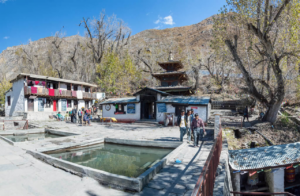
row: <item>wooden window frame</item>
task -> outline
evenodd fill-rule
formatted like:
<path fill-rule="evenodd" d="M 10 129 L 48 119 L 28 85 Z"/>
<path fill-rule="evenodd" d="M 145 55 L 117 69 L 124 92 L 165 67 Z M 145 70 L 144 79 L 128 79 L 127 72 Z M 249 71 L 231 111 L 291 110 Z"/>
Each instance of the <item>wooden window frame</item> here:
<path fill-rule="evenodd" d="M 67 108 L 73 108 L 72 107 L 72 100 L 67 100 Z M 70 103 L 70 107 L 69 107 L 69 103 Z"/>
<path fill-rule="evenodd" d="M 47 98 L 46 99 L 45 108 L 51 108 L 51 100 Z"/>
<path fill-rule="evenodd" d="M 118 108 L 115 108 L 115 110 L 114 114 L 126 114 L 125 108 L 126 107 L 124 106 L 128 104 L 117 104 L 118 106 Z"/>

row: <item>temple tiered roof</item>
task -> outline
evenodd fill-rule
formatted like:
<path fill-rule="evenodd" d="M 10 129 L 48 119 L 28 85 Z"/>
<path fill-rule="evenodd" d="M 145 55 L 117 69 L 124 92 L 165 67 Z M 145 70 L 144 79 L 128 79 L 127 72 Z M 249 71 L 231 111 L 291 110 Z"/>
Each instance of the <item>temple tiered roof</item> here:
<path fill-rule="evenodd" d="M 158 62 L 158 63 L 162 68 L 166 70 L 165 72 L 157 73 L 153 73 L 152 76 L 159 80 L 160 80 L 161 84 L 160 86 L 154 87 L 152 88 L 158 89 L 162 91 L 164 91 L 174 95 L 189 95 L 194 93 L 191 91 L 192 87 L 187 86 L 183 86 L 183 82 L 188 81 L 188 77 L 185 71 L 178 71 L 183 68 L 181 61 L 174 61 L 173 58 L 172 54 L 170 51 L 169 61 L 165 62 Z"/>

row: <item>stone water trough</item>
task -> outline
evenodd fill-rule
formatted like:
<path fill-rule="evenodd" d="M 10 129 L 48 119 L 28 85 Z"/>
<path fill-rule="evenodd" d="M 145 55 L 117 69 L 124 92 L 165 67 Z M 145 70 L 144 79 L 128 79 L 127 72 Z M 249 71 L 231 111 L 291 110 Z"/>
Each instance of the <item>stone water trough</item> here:
<path fill-rule="evenodd" d="M 64 170 L 81 177 L 87 176 L 96 180 L 100 183 L 119 190 L 140 192 L 143 188 L 159 171 L 161 169 L 170 162 L 174 162 L 179 151 L 183 146 L 183 142 L 150 141 L 146 140 L 130 140 L 124 139 L 104 138 L 90 144 L 79 145 L 71 147 L 54 149 L 50 151 L 32 151 L 28 150 L 27 152 L 37 158 L 53 166 Z M 138 164 L 143 165 L 137 168 L 143 168 L 142 173 L 136 173 L 132 176 L 128 175 L 128 171 Z M 147 159 L 156 152 L 160 153 L 161 158 L 149 162 L 145 164 L 142 159 Z M 119 168 L 126 169 L 120 173 Z M 120 159 L 119 162 L 115 160 Z M 134 163 L 131 165 L 127 163 Z M 151 154 L 147 154 L 148 151 Z M 98 168 L 104 168 L 103 170 Z"/>

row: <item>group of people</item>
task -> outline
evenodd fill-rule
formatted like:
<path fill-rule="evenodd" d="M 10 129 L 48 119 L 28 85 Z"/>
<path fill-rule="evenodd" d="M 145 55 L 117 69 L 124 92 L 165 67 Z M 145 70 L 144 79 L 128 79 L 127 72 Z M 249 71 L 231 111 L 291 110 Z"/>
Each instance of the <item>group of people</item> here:
<path fill-rule="evenodd" d="M 85 122 L 89 125 L 91 125 L 90 122 L 92 118 L 92 116 L 96 111 L 97 113 L 97 108 L 95 107 L 90 108 L 86 109 L 85 108 L 79 109 L 77 111 L 77 107 L 74 107 L 71 111 L 67 111 L 64 117 L 59 111 L 57 115 L 58 120 L 64 121 L 65 119 L 66 121 L 69 116 L 71 119 L 71 123 L 76 123 L 83 124 L 83 122 Z"/>
<path fill-rule="evenodd" d="M 184 110 L 181 111 L 181 115 L 178 116 L 177 121 L 177 125 L 179 126 L 180 134 L 180 141 L 183 141 L 183 138 L 186 133 L 188 137 L 188 143 L 192 143 L 192 139 L 193 140 L 195 141 L 193 143 L 194 147 L 199 147 L 199 140 L 202 140 L 203 136 L 205 132 L 205 128 L 203 120 L 201 119 L 197 113 L 195 115 L 193 110 L 192 108 L 192 110 L 188 110 L 186 114 Z"/>

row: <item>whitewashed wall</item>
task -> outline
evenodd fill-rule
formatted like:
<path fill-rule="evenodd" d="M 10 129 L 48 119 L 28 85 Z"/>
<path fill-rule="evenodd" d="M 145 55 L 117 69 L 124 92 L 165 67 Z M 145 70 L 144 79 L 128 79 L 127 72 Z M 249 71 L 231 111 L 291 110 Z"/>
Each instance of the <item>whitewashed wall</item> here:
<path fill-rule="evenodd" d="M 163 113 L 158 112 L 158 108 L 156 108 L 156 121 L 161 122 L 161 121 L 165 121 L 165 113 Z M 175 113 L 175 107 L 172 106 L 172 104 L 166 104 L 167 111 L 166 113 Z M 177 119 L 176 117 L 175 119 Z"/>
<path fill-rule="evenodd" d="M 135 103 L 135 114 L 127 114 L 127 103 L 124 108 L 124 109 L 126 112 L 126 114 L 118 114 L 116 115 L 114 114 L 115 110 L 115 106 L 112 104 L 110 104 L 111 108 L 108 112 L 106 109 L 104 104 L 103 107 L 103 117 L 113 117 L 120 120 L 140 120 L 140 103 Z"/>
<path fill-rule="evenodd" d="M 13 83 L 12 91 L 7 93 L 5 97 L 6 98 L 5 103 L 5 115 L 8 116 L 17 116 L 18 114 L 18 112 L 23 112 L 25 111 L 24 102 L 25 104 L 24 97 L 24 79 L 19 79 Z M 7 101 L 7 96 L 11 96 L 11 104 L 12 105 L 8 106 Z"/>
<path fill-rule="evenodd" d="M 189 106 L 186 110 L 191 110 L 192 108 L 193 107 L 194 113 L 194 114 L 198 113 L 200 119 L 201 118 L 205 123 L 207 120 L 207 106 Z M 196 108 L 198 109 L 195 109 Z"/>
<path fill-rule="evenodd" d="M 85 101 L 83 100 L 78 100 L 78 108 L 81 109 L 83 107 L 85 107 Z"/>
<path fill-rule="evenodd" d="M 193 107 L 194 112 L 195 113 L 193 114 L 198 113 L 199 117 L 204 121 L 206 122 L 208 118 L 207 115 L 207 106 L 188 106 L 185 111 L 193 109 L 191 108 Z M 158 111 L 158 107 L 157 110 L 156 119 L 158 122 L 165 121 L 165 113 L 160 113 Z M 172 106 L 172 104 L 166 104 L 167 111 L 166 113 L 175 113 L 175 107 Z M 177 116 L 175 116 L 175 123 L 177 119 Z"/>

